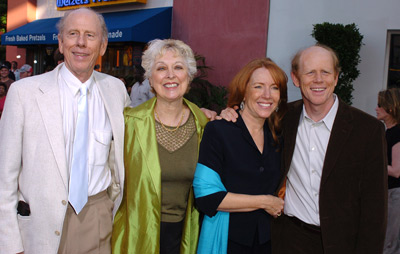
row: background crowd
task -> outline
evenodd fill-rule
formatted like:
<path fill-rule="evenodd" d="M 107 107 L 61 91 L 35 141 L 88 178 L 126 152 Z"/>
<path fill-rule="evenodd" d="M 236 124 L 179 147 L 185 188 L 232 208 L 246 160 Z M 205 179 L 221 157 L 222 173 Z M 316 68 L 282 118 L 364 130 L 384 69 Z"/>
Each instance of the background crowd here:
<path fill-rule="evenodd" d="M 24 64 L 19 70 L 17 67 L 17 62 L 14 61 L 10 63 L 9 61 L 1 61 L 0 64 L 0 86 L 3 88 L 0 88 L 0 119 L 2 114 L 2 113 L 7 94 L 7 92 L 10 87 L 12 83 L 20 79 L 31 76 L 33 72 L 33 70 L 31 66 L 27 64 Z"/>

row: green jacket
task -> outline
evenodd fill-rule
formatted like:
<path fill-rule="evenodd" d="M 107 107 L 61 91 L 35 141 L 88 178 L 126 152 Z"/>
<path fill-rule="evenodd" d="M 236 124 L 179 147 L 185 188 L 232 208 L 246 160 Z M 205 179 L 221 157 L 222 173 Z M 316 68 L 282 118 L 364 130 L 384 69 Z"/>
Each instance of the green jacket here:
<path fill-rule="evenodd" d="M 159 161 L 157 143 L 155 129 L 154 110 L 156 97 L 134 108 L 126 108 L 124 112 L 125 120 L 125 143 L 124 147 L 125 183 L 122 203 L 115 217 L 112 238 L 112 247 L 113 253 L 130 253 L 145 254 L 159 253 L 160 245 L 161 199 L 161 170 Z M 181 245 L 181 253 L 195 253 L 196 251 L 199 233 L 199 213 L 194 206 L 193 190 L 191 187 L 185 219 Z M 203 134 L 204 128 L 208 120 L 200 109 L 194 104 L 184 99 L 184 102 L 189 108 L 194 115 L 199 143 Z"/>

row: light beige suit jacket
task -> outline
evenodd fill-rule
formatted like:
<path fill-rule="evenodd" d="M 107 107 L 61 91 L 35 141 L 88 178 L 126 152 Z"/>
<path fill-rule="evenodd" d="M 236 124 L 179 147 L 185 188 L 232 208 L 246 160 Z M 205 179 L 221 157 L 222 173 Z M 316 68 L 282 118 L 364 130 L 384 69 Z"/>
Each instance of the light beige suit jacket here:
<path fill-rule="evenodd" d="M 49 253 L 57 253 L 68 202 L 68 192 L 69 172 L 67 167 L 58 81 L 58 75 L 61 64 L 56 69 L 48 73 L 23 79 L 12 84 L 7 95 L 6 104 L 0 122 L 0 253 L 17 253 L 23 251 L 27 254 Z M 120 204 L 123 191 L 124 172 L 123 157 L 124 128 L 123 109 L 131 103 L 123 83 L 115 78 L 95 71 L 94 76 L 112 126 L 113 138 L 110 154 L 110 166 L 112 170 L 113 182 L 110 188 L 114 192 L 111 196 L 115 198 L 114 215 Z M 30 205 L 31 216 L 24 216 L 17 215 L 17 202 L 22 199 Z"/>

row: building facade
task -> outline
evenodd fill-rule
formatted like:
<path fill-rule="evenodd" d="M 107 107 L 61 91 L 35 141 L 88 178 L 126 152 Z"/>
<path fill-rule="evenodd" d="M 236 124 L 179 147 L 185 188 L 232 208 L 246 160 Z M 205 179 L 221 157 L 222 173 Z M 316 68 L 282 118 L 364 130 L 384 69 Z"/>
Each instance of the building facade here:
<path fill-rule="evenodd" d="M 87 0 L 80 1 L 62 0 L 9 0 L 8 22 L 9 20 L 8 32 L 2 36 L 2 45 L 11 45 L 7 50 L 7 61 L 17 60 L 21 64 L 28 63 L 35 67 L 35 73 L 42 73 L 48 65 L 53 65 L 52 56 L 58 46 L 57 33 L 55 25 L 66 10 L 78 6 L 58 8 L 57 3 L 89 2 L 95 10 L 103 14 L 109 30 L 109 44 L 105 56 L 98 60 L 102 72 L 118 76 L 129 74 L 134 66 L 140 63 L 141 55 L 146 44 L 149 40 L 157 38 L 172 38 L 182 40 L 192 47 L 195 53 L 205 57 L 207 66 L 211 68 L 208 73 L 208 78 L 213 84 L 227 86 L 237 71 L 251 59 L 265 56 L 268 30 L 269 1 L 261 0 L 253 0 L 251 5 L 247 1 L 215 0 L 204 0 L 200 1 L 190 0 L 141 0 L 137 3 L 130 0 L 115 0 L 111 1 Z M 157 11 L 168 17 L 154 21 L 151 14 Z M 14 10 L 21 6 L 29 6 L 29 15 L 25 8 L 17 14 Z M 112 2 L 112 5 L 92 5 L 96 3 Z M 27 53 L 18 53 L 22 50 Z M 144 16 L 142 21 L 139 16 Z"/>
<path fill-rule="evenodd" d="M 273 59 L 289 74 L 290 70 L 290 60 L 297 51 L 315 43 L 311 34 L 314 24 L 326 22 L 333 23 L 348 24 L 355 23 L 364 37 L 360 53 L 361 62 L 358 66 L 361 75 L 354 81 L 353 106 L 375 116 L 375 108 L 377 104 L 377 95 L 379 91 L 396 85 L 397 76 L 400 71 L 400 17 L 398 13 L 400 9 L 400 2 L 391 0 L 385 1 L 363 0 L 338 0 L 334 1 L 322 0 L 300 0 L 296 1 L 284 0 L 271 1 L 269 25 L 267 55 Z M 291 101 L 301 98 L 300 92 L 290 80 L 288 86 L 288 94 Z"/>
<path fill-rule="evenodd" d="M 99 58 L 96 64 L 100 67 L 100 71 L 116 76 L 125 76 L 132 73 L 133 69 L 140 64 L 142 52 L 148 41 L 157 38 L 167 38 L 171 37 L 172 1 L 154 0 L 148 3 L 144 0 L 117 0 L 111 1 L 85 0 L 81 1 L 61 0 L 39 0 L 35 1 L 29 0 L 8 0 L 8 32 L 2 35 L 2 45 L 7 45 L 7 61 L 17 61 L 20 65 L 27 63 L 33 66 L 35 74 L 42 73 L 50 67 L 55 67 L 54 53 L 58 47 L 58 42 L 56 24 L 66 11 L 83 6 L 92 8 L 103 14 L 109 31 L 108 36 L 109 43 L 107 52 L 103 57 Z M 30 8 L 21 8 L 28 5 Z"/>
<path fill-rule="evenodd" d="M 311 34 L 314 24 L 326 22 L 346 24 L 355 23 L 364 37 L 361 50 L 360 77 L 354 82 L 353 105 L 373 115 L 377 100 L 377 92 L 392 86 L 400 86 L 400 18 L 396 11 L 400 9 L 400 2 L 394 0 L 379 2 L 372 0 L 340 0 L 334 1 L 322 0 L 274 0 L 217 0 L 139 0 L 135 3 L 130 0 L 89 0 L 92 2 L 113 2 L 113 5 L 92 6 L 97 11 L 104 14 L 110 32 L 108 49 L 104 57 L 98 60 L 101 71 L 115 75 L 125 75 L 132 71 L 133 66 L 140 63 L 141 54 L 147 42 L 155 38 L 172 38 L 182 40 L 192 47 L 196 54 L 204 56 L 209 69 L 207 78 L 212 84 L 227 86 L 239 69 L 252 59 L 267 56 L 273 59 L 290 76 L 290 61 L 296 51 L 316 43 Z M 7 61 L 16 60 L 21 64 L 28 63 L 35 67 L 35 73 L 43 72 L 47 64 L 51 63 L 51 56 L 57 46 L 55 26 L 45 31 L 53 33 L 48 39 L 55 41 L 42 43 L 42 35 L 33 33 L 40 30 L 37 25 L 30 29 L 28 25 L 40 21 L 49 23 L 52 18 L 56 20 L 64 14 L 66 8 L 57 8 L 57 3 L 84 2 L 88 0 L 8 0 L 8 33 L 2 36 L 2 45 L 11 45 L 7 50 Z M 36 41 L 24 43 L 6 42 L 4 37 L 23 27 L 27 29 Z M 301 98 L 300 92 L 289 79 L 288 89 L 289 101 Z M 152 16 L 157 10 L 164 13 L 167 18 L 153 20 Z M 141 22 L 139 15 L 144 15 L 145 21 Z"/>

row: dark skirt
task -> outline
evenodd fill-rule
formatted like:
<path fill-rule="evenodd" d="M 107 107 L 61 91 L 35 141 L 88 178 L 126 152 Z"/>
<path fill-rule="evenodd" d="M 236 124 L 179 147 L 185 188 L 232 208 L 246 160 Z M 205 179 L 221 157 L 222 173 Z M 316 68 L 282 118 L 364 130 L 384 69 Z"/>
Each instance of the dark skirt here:
<path fill-rule="evenodd" d="M 252 246 L 248 246 L 237 243 L 228 239 L 227 253 L 230 254 L 271 254 L 271 241 L 268 241 L 264 243 L 260 244 L 258 240 L 258 231 L 254 237 L 254 241 Z"/>

